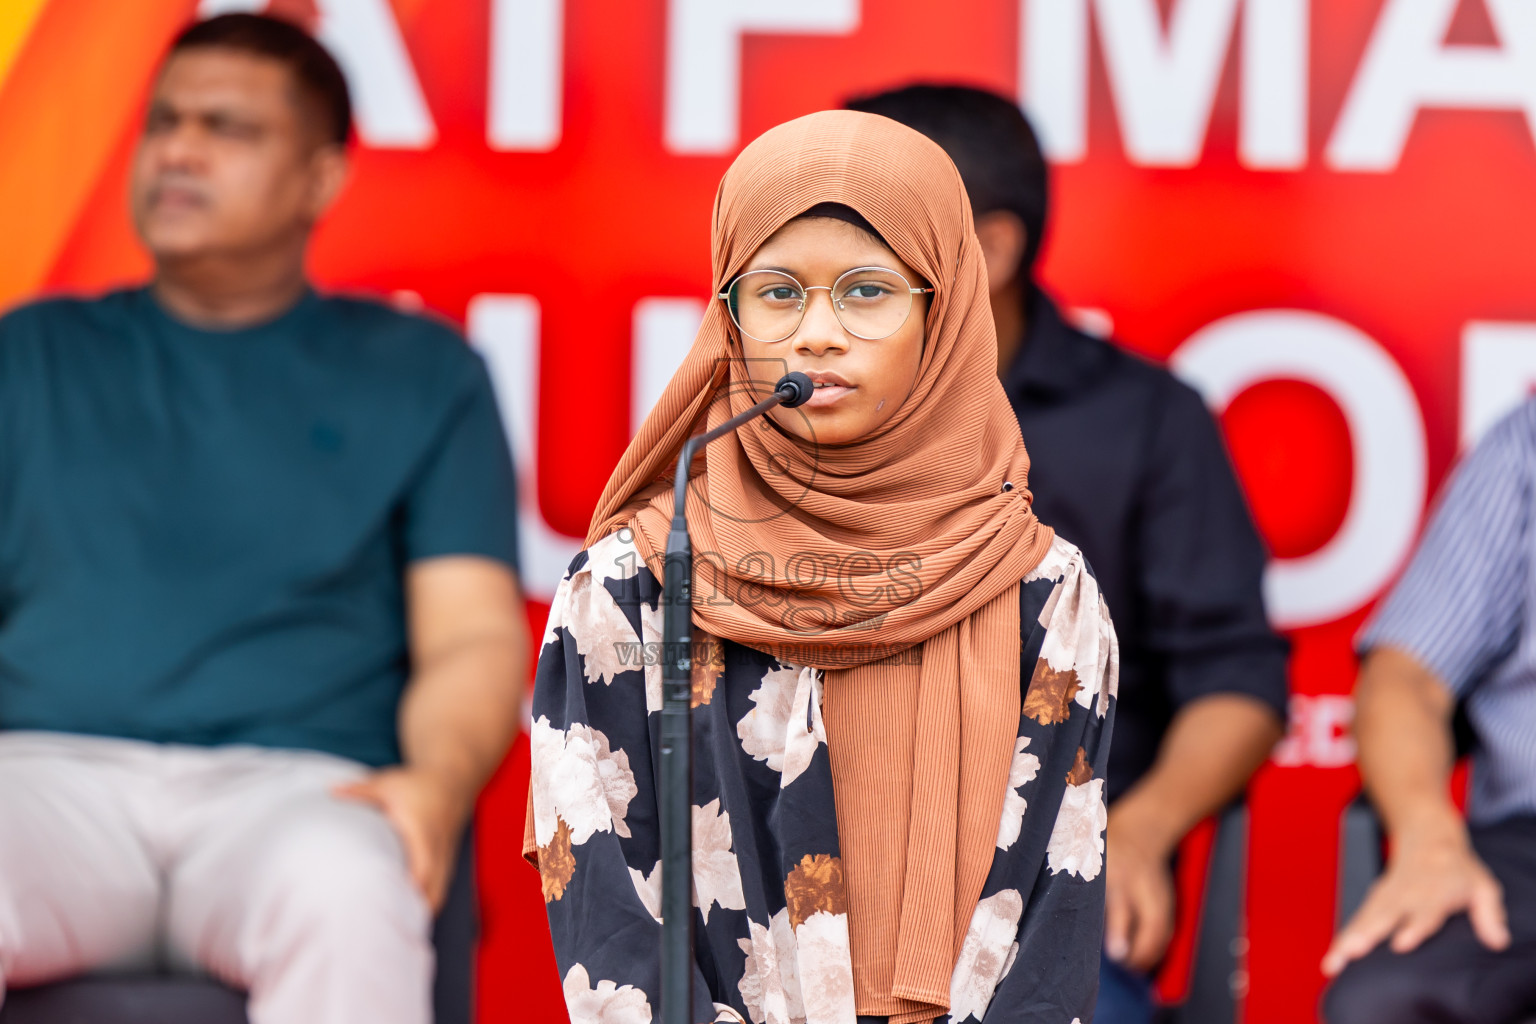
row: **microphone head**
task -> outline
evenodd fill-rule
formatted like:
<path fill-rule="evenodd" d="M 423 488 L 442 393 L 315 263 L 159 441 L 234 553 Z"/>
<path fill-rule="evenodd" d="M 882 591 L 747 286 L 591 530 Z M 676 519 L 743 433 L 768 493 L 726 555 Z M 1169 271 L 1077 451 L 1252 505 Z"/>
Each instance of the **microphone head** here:
<path fill-rule="evenodd" d="M 785 408 L 793 408 L 803 404 L 811 398 L 814 392 L 814 384 L 805 372 L 793 371 L 781 377 L 775 386 L 775 393 L 784 396 L 781 406 Z"/>

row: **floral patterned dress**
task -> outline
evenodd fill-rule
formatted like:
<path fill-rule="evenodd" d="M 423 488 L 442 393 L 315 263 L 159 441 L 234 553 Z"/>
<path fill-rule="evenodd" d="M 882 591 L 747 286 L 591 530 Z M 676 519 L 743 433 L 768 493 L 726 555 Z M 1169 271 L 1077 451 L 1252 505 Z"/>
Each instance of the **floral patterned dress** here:
<path fill-rule="evenodd" d="M 556 955 L 572 1024 L 648 1024 L 659 1011 L 660 849 L 656 772 L 662 687 L 656 654 L 661 640 L 660 586 L 622 530 L 579 555 L 557 589 L 539 658 L 532 710 L 532 825 L 526 851 L 540 869 Z M 849 935 L 830 768 L 821 713 L 822 672 L 722 640 L 713 658 L 695 659 L 693 844 L 696 927 L 695 1015 L 698 1020 L 785 1024 L 853 1024 L 855 1016 Z M 1077 1024 L 1091 1019 L 1098 975 L 1103 919 L 1104 781 L 1118 673 L 1118 647 L 1100 591 L 1077 548 L 1059 539 L 1021 587 L 1021 678 L 1028 682 L 992 865 L 955 968 L 945 1024 Z"/>

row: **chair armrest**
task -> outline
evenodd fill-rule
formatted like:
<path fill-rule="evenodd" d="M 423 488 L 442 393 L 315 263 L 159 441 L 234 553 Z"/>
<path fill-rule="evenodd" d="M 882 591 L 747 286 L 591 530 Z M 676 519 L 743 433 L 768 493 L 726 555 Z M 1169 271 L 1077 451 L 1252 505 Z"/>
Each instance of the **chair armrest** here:
<path fill-rule="evenodd" d="M 1342 927 L 1361 905 L 1370 887 L 1383 869 L 1384 834 L 1380 819 L 1368 798 L 1362 793 L 1346 806 L 1340 816 L 1336 929 Z"/>
<path fill-rule="evenodd" d="M 1169 1010 L 1166 1019 L 1173 1024 L 1235 1024 L 1238 1018 L 1238 1003 L 1248 987 L 1243 962 L 1247 943 L 1245 905 L 1249 822 L 1249 809 L 1245 800 L 1238 800 L 1220 815 L 1206 876 L 1189 985 L 1185 1001 Z"/>

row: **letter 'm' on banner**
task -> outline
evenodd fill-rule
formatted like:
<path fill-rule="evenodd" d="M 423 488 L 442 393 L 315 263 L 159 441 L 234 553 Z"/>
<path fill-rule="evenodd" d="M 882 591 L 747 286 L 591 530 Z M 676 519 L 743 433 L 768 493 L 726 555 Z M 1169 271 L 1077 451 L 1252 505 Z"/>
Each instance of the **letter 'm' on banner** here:
<path fill-rule="evenodd" d="M 1174 5 L 1164 34 L 1156 0 L 1096 0 L 1097 24 L 1110 84 L 1128 155 L 1142 165 L 1191 166 L 1199 160 L 1240 0 L 1182 0 Z"/>
<path fill-rule="evenodd" d="M 1257 169 L 1295 169 L 1307 160 L 1308 41 L 1309 11 L 1307 0 L 1173 0 L 1166 25 L 1156 0 L 1061 0 L 1021 0 L 1020 97 L 1042 137 L 1045 150 L 1055 162 L 1075 162 L 1087 156 L 1090 6 L 1097 29 L 1126 154 L 1134 164 L 1185 168 L 1199 162 L 1240 9 L 1242 13 L 1239 155 L 1244 165 Z"/>

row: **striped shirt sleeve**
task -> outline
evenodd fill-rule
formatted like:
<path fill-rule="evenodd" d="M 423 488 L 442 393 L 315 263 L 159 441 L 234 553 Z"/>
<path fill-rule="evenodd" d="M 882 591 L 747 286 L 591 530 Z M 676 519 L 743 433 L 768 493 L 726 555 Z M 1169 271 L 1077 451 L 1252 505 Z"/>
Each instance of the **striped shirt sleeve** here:
<path fill-rule="evenodd" d="M 1531 483 L 1536 466 L 1536 445 L 1533 441 L 1536 402 L 1527 402 L 1496 426 L 1459 464 L 1445 487 L 1408 568 L 1356 640 L 1360 654 L 1381 645 L 1401 649 L 1437 674 L 1455 696 L 1461 696 L 1514 651 L 1525 616 Z"/>

